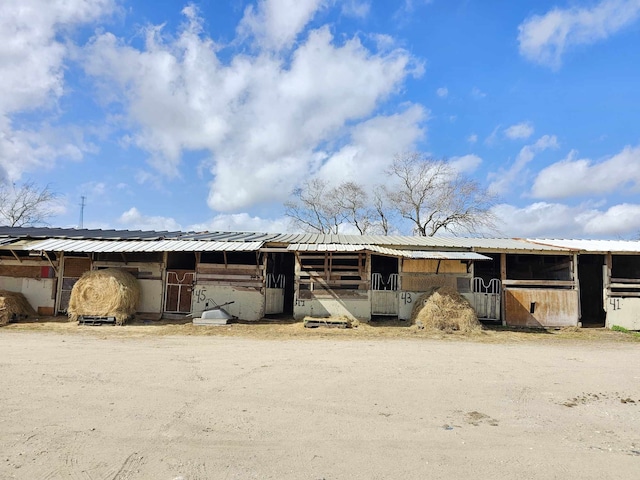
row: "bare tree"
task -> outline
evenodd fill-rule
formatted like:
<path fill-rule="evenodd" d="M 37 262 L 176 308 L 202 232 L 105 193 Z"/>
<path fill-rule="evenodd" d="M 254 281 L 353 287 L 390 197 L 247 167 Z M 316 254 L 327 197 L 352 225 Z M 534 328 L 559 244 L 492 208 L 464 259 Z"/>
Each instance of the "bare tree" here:
<path fill-rule="evenodd" d="M 367 206 L 368 195 L 362 187 L 354 182 L 344 182 L 337 187 L 331 190 L 331 194 L 338 209 L 342 212 L 344 220 L 353 225 L 361 235 L 368 234 L 373 225 L 372 220 L 372 211 Z"/>
<path fill-rule="evenodd" d="M 34 182 L 29 181 L 19 185 L 13 184 L 0 184 L 0 223 L 11 227 L 30 226 L 46 223 L 46 219 L 52 216 L 54 212 L 54 203 L 58 195 L 52 191 L 49 185 L 42 187 L 37 186 Z"/>
<path fill-rule="evenodd" d="M 384 185 L 379 185 L 374 188 L 373 195 L 373 210 L 376 220 L 375 230 L 384 235 L 389 235 L 392 229 L 391 220 L 392 211 L 387 204 L 389 193 Z"/>
<path fill-rule="evenodd" d="M 376 227 L 374 210 L 367 206 L 369 197 L 363 187 L 354 182 L 344 182 L 332 188 L 326 180 L 316 179 L 307 182 L 293 192 L 294 199 L 285 203 L 285 214 L 305 231 L 327 234 L 338 234 L 345 225 L 353 225 L 361 235 L 369 233 Z"/>
<path fill-rule="evenodd" d="M 490 210 L 496 199 L 476 182 L 461 175 L 446 160 L 436 160 L 419 153 L 407 153 L 396 156 L 388 172 L 399 181 L 398 187 L 388 191 L 388 198 L 392 206 L 404 218 L 412 222 L 414 233 L 421 236 L 432 236 L 444 230 L 452 232 L 463 231 L 474 233 L 482 229 L 494 229 L 494 217 Z"/>
<path fill-rule="evenodd" d="M 331 193 L 331 189 L 326 181 L 319 179 L 314 179 L 304 183 L 302 187 L 295 189 L 292 194 L 295 199 L 285 203 L 285 214 L 293 219 L 294 223 L 306 231 L 324 234 L 337 234 L 339 227 L 343 222 L 345 218 L 344 212 L 339 207 L 335 201 L 335 197 Z"/>

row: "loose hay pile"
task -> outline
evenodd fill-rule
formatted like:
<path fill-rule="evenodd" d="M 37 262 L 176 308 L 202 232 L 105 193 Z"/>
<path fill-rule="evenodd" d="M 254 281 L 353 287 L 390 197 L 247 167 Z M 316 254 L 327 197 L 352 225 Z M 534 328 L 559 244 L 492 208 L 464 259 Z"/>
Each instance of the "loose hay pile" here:
<path fill-rule="evenodd" d="M 9 322 L 26 318 L 30 316 L 35 316 L 36 313 L 22 293 L 19 293 L 0 290 L 0 326 L 8 324 Z"/>
<path fill-rule="evenodd" d="M 140 295 L 140 288 L 135 277 L 125 271 L 112 268 L 85 272 L 73 287 L 67 312 L 71 321 L 77 321 L 80 316 L 115 317 L 116 324 L 121 325 L 137 311 Z"/>
<path fill-rule="evenodd" d="M 411 319 L 413 323 L 427 329 L 439 330 L 447 332 L 458 331 L 465 333 L 476 333 L 481 331 L 482 327 L 473 308 L 467 300 L 455 290 L 449 287 L 440 287 L 429 291 L 419 297 L 414 306 Z"/>

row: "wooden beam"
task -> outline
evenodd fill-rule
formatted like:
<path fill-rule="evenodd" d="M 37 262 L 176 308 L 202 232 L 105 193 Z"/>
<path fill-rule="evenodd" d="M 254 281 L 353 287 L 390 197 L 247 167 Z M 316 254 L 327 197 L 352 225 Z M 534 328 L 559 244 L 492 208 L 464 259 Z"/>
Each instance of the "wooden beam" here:
<path fill-rule="evenodd" d="M 582 307 L 580 299 L 580 284 L 578 270 L 578 254 L 574 253 L 572 257 L 572 276 L 575 283 L 575 287 L 574 287 L 577 292 L 578 304 L 578 319 L 581 320 L 582 318 Z M 578 326 L 582 326 L 581 324 Z"/>
<path fill-rule="evenodd" d="M 553 280 L 506 280 L 502 282 L 504 286 L 535 286 L 558 287 L 568 287 L 575 288 L 575 282 L 571 280 L 567 281 Z"/>
<path fill-rule="evenodd" d="M 22 261 L 14 251 L 15 250 L 10 250 L 10 251 L 14 257 L 15 257 L 18 262 L 22 263 Z"/>
<path fill-rule="evenodd" d="M 44 255 L 53 269 L 57 277 L 58 271 L 56 267 L 52 261 L 47 253 L 48 252 L 43 252 Z"/>

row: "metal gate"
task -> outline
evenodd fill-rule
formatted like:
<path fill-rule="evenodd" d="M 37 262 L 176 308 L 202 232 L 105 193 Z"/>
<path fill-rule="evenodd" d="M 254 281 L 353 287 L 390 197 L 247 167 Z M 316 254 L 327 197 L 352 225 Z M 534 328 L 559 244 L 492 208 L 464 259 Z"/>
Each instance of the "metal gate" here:
<path fill-rule="evenodd" d="M 191 312 L 191 303 L 195 272 L 191 271 L 184 271 L 178 270 L 176 271 L 167 271 L 167 278 L 165 296 L 165 306 L 164 311 L 168 313 L 187 313 Z"/>
<path fill-rule="evenodd" d="M 501 282 L 498 278 L 491 279 L 487 285 L 481 277 L 475 277 L 473 280 L 473 306 L 479 319 L 500 321 L 501 289 Z"/>
<path fill-rule="evenodd" d="M 381 273 L 372 273 L 371 280 L 371 315 L 398 315 L 398 274 L 390 274 L 385 280 Z"/>
<path fill-rule="evenodd" d="M 280 314 L 284 312 L 284 300 L 285 278 L 283 274 L 276 275 L 272 274 L 268 274 L 266 279 L 265 310 L 265 314 Z"/>

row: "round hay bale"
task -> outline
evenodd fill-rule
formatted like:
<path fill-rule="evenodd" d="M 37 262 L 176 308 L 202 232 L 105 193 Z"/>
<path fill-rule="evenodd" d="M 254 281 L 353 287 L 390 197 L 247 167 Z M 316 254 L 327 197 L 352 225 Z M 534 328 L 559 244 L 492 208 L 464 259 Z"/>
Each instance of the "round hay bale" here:
<path fill-rule="evenodd" d="M 80 316 L 114 317 L 118 325 L 122 325 L 128 319 L 134 315 L 137 309 L 140 298 L 140 288 L 136 278 L 126 271 L 114 268 L 90 271 L 84 273 L 80 279 L 76 282 L 72 290 L 67 312 L 71 321 L 77 321 Z"/>
<path fill-rule="evenodd" d="M 5 325 L 12 321 L 26 318 L 30 316 L 34 316 L 37 314 L 28 302 L 22 293 L 0 290 L 0 326 Z"/>
<path fill-rule="evenodd" d="M 482 330 L 482 326 L 478 319 L 475 311 L 468 301 L 455 290 L 449 287 L 433 288 L 419 297 L 414 306 L 411 317 L 412 323 L 422 325 L 425 329 L 438 330 L 447 332 L 458 331 L 465 333 L 476 333 Z"/>

